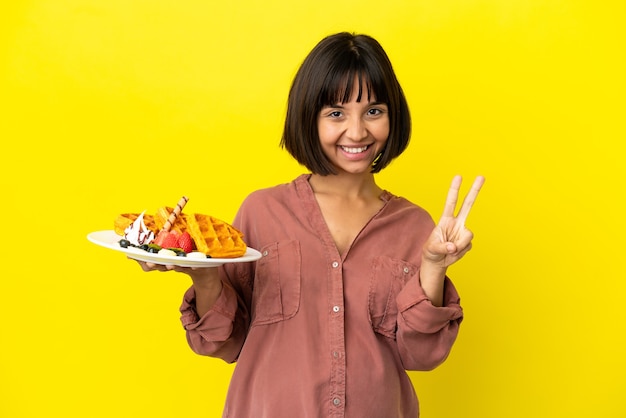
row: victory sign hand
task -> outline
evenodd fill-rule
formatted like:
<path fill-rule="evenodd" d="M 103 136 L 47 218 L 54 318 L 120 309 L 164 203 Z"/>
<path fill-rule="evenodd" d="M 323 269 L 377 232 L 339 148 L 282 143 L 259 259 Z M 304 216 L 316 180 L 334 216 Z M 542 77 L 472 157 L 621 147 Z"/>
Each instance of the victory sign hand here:
<path fill-rule="evenodd" d="M 481 175 L 477 177 L 465 198 L 457 215 L 454 215 L 462 181 L 461 176 L 455 176 L 449 190 L 442 216 L 423 247 L 423 263 L 429 263 L 443 270 L 460 259 L 470 250 L 472 245 L 473 233 L 465 227 L 465 222 L 481 188 L 485 180 Z"/>

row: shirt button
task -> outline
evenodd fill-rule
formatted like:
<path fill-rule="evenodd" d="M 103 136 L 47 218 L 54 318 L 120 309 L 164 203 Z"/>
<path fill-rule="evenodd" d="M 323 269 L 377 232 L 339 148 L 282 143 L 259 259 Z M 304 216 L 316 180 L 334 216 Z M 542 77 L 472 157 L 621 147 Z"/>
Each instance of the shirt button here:
<path fill-rule="evenodd" d="M 341 404 L 341 400 L 339 398 L 335 398 L 333 399 L 333 403 L 335 406 L 339 406 Z"/>
<path fill-rule="evenodd" d="M 340 307 L 338 306 L 334 306 L 333 308 L 333 312 L 337 313 L 338 312 L 340 311 Z"/>
<path fill-rule="evenodd" d="M 335 262 L 332 263 L 332 266 L 333 268 L 337 268 L 339 265 L 339 263 L 335 261 Z"/>
<path fill-rule="evenodd" d="M 409 273 L 409 269 L 408 267 L 404 267 L 403 271 L 404 271 L 405 274 L 408 274 Z"/>
<path fill-rule="evenodd" d="M 333 351 L 332 355 L 333 355 L 334 358 L 338 358 L 339 357 L 339 353 L 337 351 Z"/>
<path fill-rule="evenodd" d="M 264 251 L 262 255 L 265 256 L 269 255 L 268 254 L 268 251 L 266 251 L 268 250 Z"/>

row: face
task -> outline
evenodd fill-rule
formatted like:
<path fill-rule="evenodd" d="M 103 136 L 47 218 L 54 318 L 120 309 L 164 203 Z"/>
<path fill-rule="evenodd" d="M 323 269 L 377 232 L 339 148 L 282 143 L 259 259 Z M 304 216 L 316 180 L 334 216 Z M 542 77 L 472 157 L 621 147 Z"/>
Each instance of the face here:
<path fill-rule="evenodd" d="M 324 153 L 337 169 L 339 173 L 350 173 L 355 174 L 370 173 L 372 164 L 374 160 L 382 150 L 389 136 L 389 121 L 388 108 L 386 104 L 377 102 L 375 97 L 367 97 L 367 94 L 363 94 L 360 102 L 356 102 L 357 94 L 354 90 L 350 102 L 344 103 L 338 103 L 322 108 L 318 117 L 318 130 L 322 149 Z"/>

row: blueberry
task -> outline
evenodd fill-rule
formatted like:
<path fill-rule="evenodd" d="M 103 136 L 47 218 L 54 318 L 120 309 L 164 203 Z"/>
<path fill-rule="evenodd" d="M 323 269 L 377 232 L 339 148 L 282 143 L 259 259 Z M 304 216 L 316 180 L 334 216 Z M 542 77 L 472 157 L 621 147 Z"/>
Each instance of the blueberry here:
<path fill-rule="evenodd" d="M 121 239 L 119 242 L 119 244 L 122 248 L 126 248 L 130 246 L 131 245 L 130 241 L 129 241 L 125 239 Z"/>

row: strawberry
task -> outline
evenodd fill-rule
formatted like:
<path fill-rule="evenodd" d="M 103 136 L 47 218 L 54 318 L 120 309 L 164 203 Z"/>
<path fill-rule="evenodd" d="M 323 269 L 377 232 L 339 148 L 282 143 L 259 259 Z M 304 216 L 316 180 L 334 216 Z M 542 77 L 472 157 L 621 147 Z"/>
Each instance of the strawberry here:
<path fill-rule="evenodd" d="M 177 248 L 178 235 L 172 232 L 161 231 L 158 235 L 155 243 L 163 248 Z"/>
<path fill-rule="evenodd" d="M 194 242 L 189 233 L 185 231 L 178 238 L 177 243 L 177 247 L 182 249 L 185 253 L 189 253 L 193 251 L 194 247 Z"/>
<path fill-rule="evenodd" d="M 167 234 L 166 232 L 162 231 L 160 232 L 159 232 L 153 242 L 153 244 L 160 246 L 162 246 L 163 241 L 165 238 Z"/>

